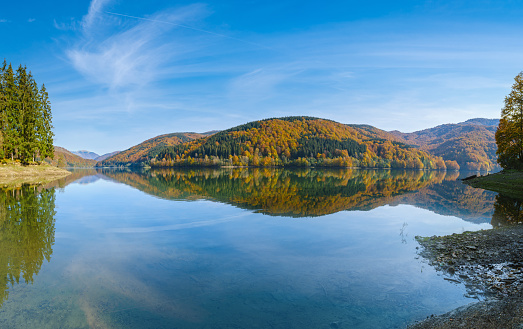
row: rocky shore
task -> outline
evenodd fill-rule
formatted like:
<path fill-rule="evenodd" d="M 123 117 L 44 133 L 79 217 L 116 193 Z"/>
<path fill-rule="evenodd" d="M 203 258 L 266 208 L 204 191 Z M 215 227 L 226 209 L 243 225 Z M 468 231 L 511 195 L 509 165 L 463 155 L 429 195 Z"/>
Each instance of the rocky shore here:
<path fill-rule="evenodd" d="M 416 237 L 421 246 L 419 254 L 438 270 L 442 272 L 444 279 L 452 283 L 465 285 L 468 297 L 476 298 L 478 302 L 467 305 L 442 315 L 432 316 L 423 321 L 410 326 L 408 328 L 523 328 L 523 225 L 515 225 L 509 227 L 437 237 Z"/>

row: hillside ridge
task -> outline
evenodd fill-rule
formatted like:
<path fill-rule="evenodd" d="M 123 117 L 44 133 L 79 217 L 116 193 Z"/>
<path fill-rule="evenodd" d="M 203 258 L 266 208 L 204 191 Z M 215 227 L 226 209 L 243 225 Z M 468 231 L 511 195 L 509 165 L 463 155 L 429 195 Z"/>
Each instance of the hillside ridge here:
<path fill-rule="evenodd" d="M 495 135 L 499 119 L 474 118 L 466 121 L 454 124 L 444 124 L 410 133 L 404 133 L 397 131 L 391 131 L 390 133 L 405 141 L 405 143 L 415 145 L 428 152 L 436 156 L 440 156 L 446 160 L 452 161 L 456 161 L 462 169 L 471 170 L 499 170 L 500 168 L 497 162 Z"/>
<path fill-rule="evenodd" d="M 385 131 L 367 124 L 344 124 L 360 137 L 359 143 L 364 140 L 387 140 L 399 147 L 417 149 L 427 153 L 432 157 L 441 157 L 451 169 L 480 170 L 499 170 L 496 160 L 496 146 L 494 136 L 499 120 L 484 118 L 473 118 L 463 122 L 444 124 L 410 133 L 404 133 L 396 130 L 392 131 Z M 204 133 L 182 132 L 163 134 L 149 139 L 124 151 L 99 159 L 96 165 L 100 167 L 148 165 L 152 162 L 162 161 L 168 149 L 178 145 L 193 142 L 200 139 L 219 134 L 225 134 L 261 128 L 263 122 L 278 120 L 285 122 L 292 122 L 298 120 L 309 122 L 320 120 L 338 125 L 345 125 L 332 120 L 306 116 L 293 116 L 281 118 L 272 118 L 250 122 L 221 131 L 211 131 Z M 236 165 L 242 165 L 240 159 L 245 150 L 241 146 L 237 153 L 232 150 L 231 157 L 237 156 Z M 315 158 L 318 154 L 309 154 L 304 158 Z M 277 150 L 278 145 L 274 145 L 278 158 L 282 157 Z M 246 156 L 253 155 L 255 148 Z M 281 136 L 272 136 L 277 140 Z M 192 159 L 198 152 L 193 152 Z M 242 140 L 236 140 L 241 144 Z M 271 152 L 266 152 L 265 156 Z M 174 160 L 176 156 L 173 152 Z M 375 154 L 379 158 L 380 154 Z"/>

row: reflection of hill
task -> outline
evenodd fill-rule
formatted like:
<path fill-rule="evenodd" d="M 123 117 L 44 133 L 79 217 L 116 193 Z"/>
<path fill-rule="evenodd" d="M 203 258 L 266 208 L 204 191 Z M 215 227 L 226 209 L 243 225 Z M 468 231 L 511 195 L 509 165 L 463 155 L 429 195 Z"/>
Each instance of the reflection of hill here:
<path fill-rule="evenodd" d="M 58 187 L 62 188 L 74 182 L 80 181 L 86 183 L 95 181 L 100 178 L 97 171 L 94 169 L 80 169 L 76 170 L 70 170 L 71 174 L 67 176 L 47 184 L 44 186 L 45 188 Z"/>
<path fill-rule="evenodd" d="M 484 222 L 490 222 L 493 213 L 493 209 L 496 193 L 480 189 L 471 188 L 460 181 L 447 179 L 439 184 L 434 184 L 422 189 L 413 194 L 398 197 L 393 204 L 408 204 L 432 211 L 438 214 L 449 216 L 455 216 L 465 220 L 479 223 Z"/>
<path fill-rule="evenodd" d="M 27 283 L 33 282 L 33 277 L 38 274 L 44 260 L 50 261 L 54 242 L 55 222 L 55 189 L 43 189 L 39 193 L 35 187 L 24 186 L 20 188 L 0 191 L 0 287 L 4 287 L 0 292 L 0 305 L 8 298 L 8 285 L 18 283 L 21 279 Z"/>
<path fill-rule="evenodd" d="M 235 205 L 243 208 L 257 210 L 265 214 L 297 217 L 320 216 L 344 210 L 369 210 L 388 204 L 410 204 L 442 214 L 458 216 L 468 220 L 473 220 L 479 216 L 483 222 L 490 219 L 495 196 L 481 190 L 471 188 L 456 180 L 458 174 L 438 171 L 334 170 L 286 170 L 270 168 L 256 169 L 160 170 L 141 173 L 131 172 L 103 171 L 104 175 L 150 194 L 163 198 L 176 200 L 205 198 Z"/>

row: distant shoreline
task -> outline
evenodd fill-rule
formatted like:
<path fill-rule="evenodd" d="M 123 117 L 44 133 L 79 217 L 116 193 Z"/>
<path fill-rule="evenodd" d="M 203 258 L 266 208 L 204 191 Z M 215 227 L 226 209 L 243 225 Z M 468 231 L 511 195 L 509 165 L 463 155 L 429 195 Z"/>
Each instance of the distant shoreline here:
<path fill-rule="evenodd" d="M 15 186 L 23 184 L 30 184 L 35 185 L 44 184 L 67 176 L 71 174 L 69 171 L 46 164 L 23 166 L 19 164 L 0 164 L 0 186 Z"/>

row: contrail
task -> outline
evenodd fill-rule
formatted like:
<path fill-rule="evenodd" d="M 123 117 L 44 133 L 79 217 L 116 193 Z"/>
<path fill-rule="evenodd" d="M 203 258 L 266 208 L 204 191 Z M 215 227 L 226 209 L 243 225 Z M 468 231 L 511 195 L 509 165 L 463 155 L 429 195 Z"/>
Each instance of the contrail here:
<path fill-rule="evenodd" d="M 260 44 L 255 43 L 241 39 L 221 34 L 206 30 L 200 29 L 193 27 L 185 25 L 170 22 L 166 21 L 151 19 L 123 14 L 111 12 L 104 12 L 111 15 L 120 16 L 130 18 L 147 21 L 160 23 L 167 24 L 195 31 L 209 34 L 224 38 L 226 38 L 234 40 L 266 49 L 272 49 Z"/>

